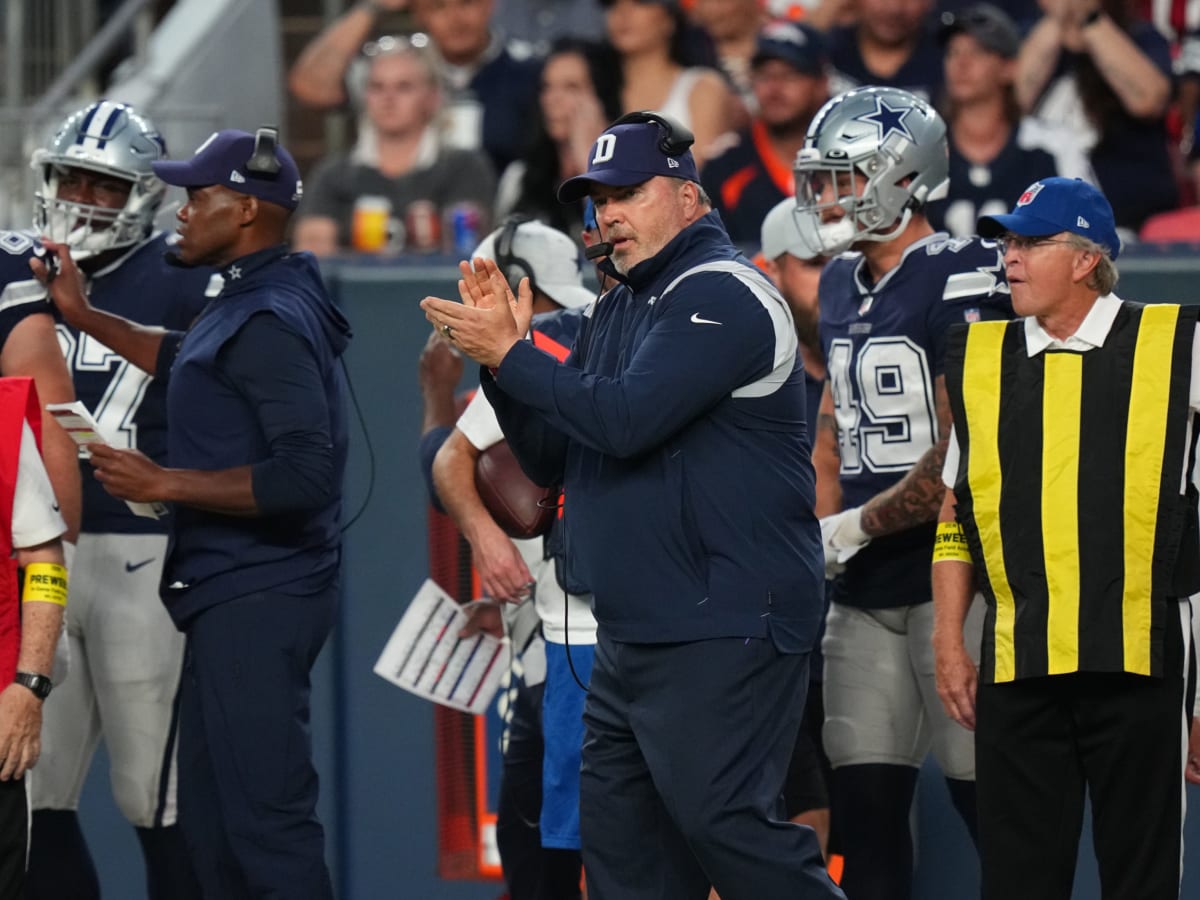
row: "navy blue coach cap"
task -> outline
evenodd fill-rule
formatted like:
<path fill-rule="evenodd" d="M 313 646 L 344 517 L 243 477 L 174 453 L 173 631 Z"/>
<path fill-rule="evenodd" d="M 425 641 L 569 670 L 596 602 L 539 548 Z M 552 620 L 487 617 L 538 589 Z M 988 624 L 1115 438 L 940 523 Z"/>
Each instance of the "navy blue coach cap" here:
<path fill-rule="evenodd" d="M 302 195 L 302 184 L 298 168 L 292 156 L 283 146 L 272 140 L 262 141 L 256 135 L 237 130 L 222 130 L 211 135 L 188 160 L 153 162 L 154 173 L 167 184 L 188 188 L 220 185 L 237 192 L 253 196 L 291 210 L 296 208 Z"/>
<path fill-rule="evenodd" d="M 558 189 L 557 195 L 560 202 L 571 203 L 589 194 L 592 183 L 614 186 L 630 186 L 642 183 L 655 176 L 671 177 L 699 183 L 697 167 L 690 149 L 671 156 L 666 151 L 666 128 L 657 122 L 631 122 L 611 126 L 597 138 L 591 149 L 587 172 L 564 181 Z"/>
<path fill-rule="evenodd" d="M 1085 181 L 1063 177 L 1050 177 L 1031 184 L 1019 197 L 1011 213 L 981 217 L 977 225 L 978 234 L 985 237 L 998 237 L 1006 232 L 1029 237 L 1043 237 L 1063 232 L 1070 232 L 1089 239 L 1107 249 L 1111 259 L 1116 260 L 1121 247 L 1111 206 L 1100 190 Z"/>

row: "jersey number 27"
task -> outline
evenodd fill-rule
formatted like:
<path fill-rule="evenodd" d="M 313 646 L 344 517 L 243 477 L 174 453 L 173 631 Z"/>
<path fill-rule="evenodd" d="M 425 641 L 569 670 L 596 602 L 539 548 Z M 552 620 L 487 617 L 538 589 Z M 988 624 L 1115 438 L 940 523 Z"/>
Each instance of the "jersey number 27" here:
<path fill-rule="evenodd" d="M 120 449 L 135 449 L 137 445 L 137 428 L 135 416 L 143 400 L 152 376 L 132 364 L 99 341 L 87 334 L 73 334 L 65 326 L 59 325 L 58 336 L 68 367 L 77 377 L 89 374 L 97 378 L 103 373 L 112 373 L 100 399 L 92 413 L 105 437 Z"/>

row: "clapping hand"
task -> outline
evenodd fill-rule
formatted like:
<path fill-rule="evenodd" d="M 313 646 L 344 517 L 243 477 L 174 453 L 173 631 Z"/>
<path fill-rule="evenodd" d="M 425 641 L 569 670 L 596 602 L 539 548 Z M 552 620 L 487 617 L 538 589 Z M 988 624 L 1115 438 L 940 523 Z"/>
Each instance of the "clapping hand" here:
<path fill-rule="evenodd" d="M 522 279 L 515 297 L 494 261 L 477 258 L 472 262 L 460 262 L 459 267 L 463 277 L 457 282 L 461 303 L 430 296 L 423 299 L 420 304 L 428 319 L 440 332 L 466 355 L 485 366 L 497 367 L 512 346 L 527 334 L 532 316 L 532 290 L 528 278 Z"/>

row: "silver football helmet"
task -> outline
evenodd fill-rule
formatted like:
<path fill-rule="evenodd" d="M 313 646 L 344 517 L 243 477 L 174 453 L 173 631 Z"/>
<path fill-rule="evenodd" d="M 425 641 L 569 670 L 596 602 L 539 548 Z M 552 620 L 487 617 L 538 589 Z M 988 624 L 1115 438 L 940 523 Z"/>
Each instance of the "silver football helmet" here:
<path fill-rule="evenodd" d="M 944 196 L 948 187 L 948 149 L 945 122 L 927 102 L 903 90 L 886 87 L 860 87 L 829 100 L 813 118 L 795 164 L 798 208 L 815 213 L 821 221 L 818 231 L 824 254 L 840 253 L 859 241 L 891 241 L 908 223 L 913 212 L 927 202 Z M 839 206 L 846 214 L 839 219 L 826 221 L 823 211 Z"/>
<path fill-rule="evenodd" d="M 33 153 L 32 164 L 38 176 L 35 205 L 35 228 L 55 241 L 67 243 L 76 259 L 83 259 L 109 250 L 138 243 L 151 232 L 156 214 L 166 193 L 166 186 L 154 173 L 150 163 L 166 157 L 166 143 L 150 120 L 125 104 L 100 100 L 68 116 L 48 146 Z M 58 199 L 60 179 L 70 168 L 81 168 L 131 182 L 131 191 L 123 208 L 113 208 Z"/>

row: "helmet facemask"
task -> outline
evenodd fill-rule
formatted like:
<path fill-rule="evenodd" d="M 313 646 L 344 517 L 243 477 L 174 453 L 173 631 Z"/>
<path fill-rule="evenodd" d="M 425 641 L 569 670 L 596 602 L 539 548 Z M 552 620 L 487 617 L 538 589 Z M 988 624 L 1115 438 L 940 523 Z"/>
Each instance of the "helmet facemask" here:
<path fill-rule="evenodd" d="M 34 223 L 39 232 L 70 247 L 74 257 L 79 261 L 111 250 L 136 245 L 150 234 L 167 188 L 153 172 L 151 163 L 166 156 L 164 143 L 150 122 L 125 105 L 102 101 L 70 116 L 47 148 L 35 152 L 32 163 L 39 176 L 35 198 Z M 68 169 L 79 169 L 121 180 L 131 185 L 125 204 L 117 209 L 58 198 L 62 181 Z"/>
<path fill-rule="evenodd" d="M 125 206 L 114 208 L 77 202 L 57 197 L 65 166 L 55 163 L 44 163 L 43 168 L 42 189 L 37 192 L 35 203 L 35 227 L 53 241 L 68 244 L 75 259 L 81 260 L 110 250 L 135 244 L 144 239 L 149 232 L 164 192 L 161 186 L 147 188 L 122 176 L 132 186 Z M 97 171 L 90 166 L 77 166 L 88 171 Z"/>

